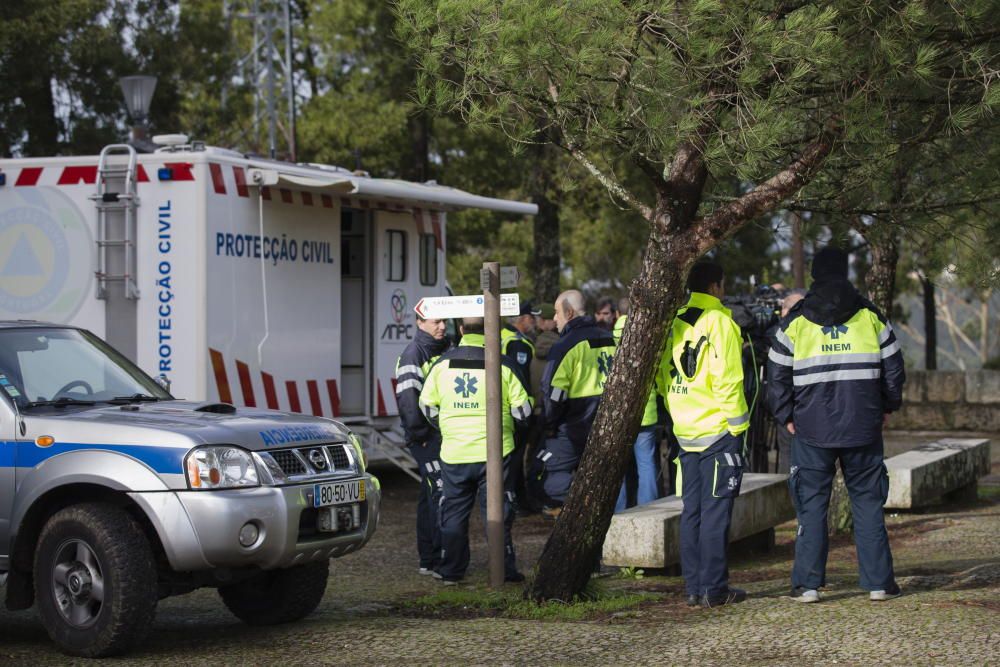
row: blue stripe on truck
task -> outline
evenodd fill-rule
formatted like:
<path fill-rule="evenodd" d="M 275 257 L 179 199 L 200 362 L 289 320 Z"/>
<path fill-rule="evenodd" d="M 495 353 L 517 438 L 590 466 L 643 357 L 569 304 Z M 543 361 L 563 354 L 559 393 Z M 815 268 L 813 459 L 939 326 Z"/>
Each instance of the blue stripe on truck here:
<path fill-rule="evenodd" d="M 183 474 L 183 460 L 190 448 L 182 448 L 142 445 L 121 445 L 86 443 L 68 443 L 58 442 L 47 448 L 42 448 L 30 441 L 0 441 L 0 467 L 35 467 L 52 457 L 71 452 L 85 450 L 106 451 L 126 455 L 143 463 L 159 473 L 170 474 Z"/>

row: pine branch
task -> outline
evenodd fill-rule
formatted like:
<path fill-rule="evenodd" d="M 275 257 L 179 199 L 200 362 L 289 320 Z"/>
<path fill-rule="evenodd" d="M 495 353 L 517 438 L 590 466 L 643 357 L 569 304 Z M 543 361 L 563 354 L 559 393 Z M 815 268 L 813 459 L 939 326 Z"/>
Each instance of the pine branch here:
<path fill-rule="evenodd" d="M 885 207 L 864 207 L 854 208 L 820 207 L 807 203 L 790 203 L 784 208 L 795 211 L 865 216 L 888 216 L 900 213 L 928 213 L 946 211 L 1000 201 L 1000 195 L 987 197 L 966 199 L 935 204 L 917 203 L 902 204 Z"/>
<path fill-rule="evenodd" d="M 573 137 L 567 134 L 564 128 L 561 132 L 564 141 L 557 144 L 563 148 L 606 188 L 611 195 L 617 198 L 635 210 L 647 220 L 651 222 L 653 214 L 652 208 L 642 202 L 631 192 L 623 186 L 614 176 L 604 172 L 597 165 L 585 152 Z M 560 97 L 558 88 L 550 76 L 548 90 L 553 110 L 563 128 L 568 126 L 560 102 Z"/>
<path fill-rule="evenodd" d="M 824 160 L 831 153 L 840 128 L 833 127 L 825 130 L 801 152 L 798 158 L 784 169 L 742 196 L 719 207 L 696 223 L 697 227 L 704 231 L 699 241 L 705 253 L 719 241 L 727 237 L 747 221 L 753 219 L 774 208 L 809 182 Z"/>

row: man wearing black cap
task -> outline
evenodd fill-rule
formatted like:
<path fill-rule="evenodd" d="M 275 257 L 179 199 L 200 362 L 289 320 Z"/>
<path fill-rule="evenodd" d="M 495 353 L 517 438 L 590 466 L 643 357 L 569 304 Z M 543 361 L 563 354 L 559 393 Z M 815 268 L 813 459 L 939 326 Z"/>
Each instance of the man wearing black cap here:
<path fill-rule="evenodd" d="M 799 524 L 792 577 L 792 598 L 801 602 L 819 602 L 819 588 L 824 586 L 828 549 L 827 514 L 836 464 L 839 460 L 851 501 L 861 586 L 869 591 L 871 601 L 885 601 L 899 596 L 882 508 L 888 493 L 888 477 L 884 463 L 882 431 L 885 415 L 900 408 L 905 377 L 901 351 L 889 321 L 848 282 L 847 254 L 830 246 L 816 254 L 812 268 L 813 285 L 803 300 L 793 306 L 779 324 L 768 359 L 768 404 L 775 417 L 793 436 L 789 485 Z"/>
<path fill-rule="evenodd" d="M 535 316 L 541 312 L 535 309 L 530 301 L 521 301 L 519 316 L 510 318 L 501 330 L 501 353 L 505 355 L 519 367 L 525 380 L 529 380 L 531 361 L 534 356 L 534 347 L 531 337 L 535 329 Z"/>
<path fill-rule="evenodd" d="M 535 330 L 535 316 L 540 313 L 533 308 L 531 301 L 521 301 L 519 315 L 511 318 L 502 328 L 500 334 L 501 353 L 514 363 L 528 392 L 532 393 L 530 382 L 532 361 L 535 350 L 530 336 Z M 512 453 L 510 471 L 515 496 L 520 507 L 526 507 L 527 491 L 524 474 L 524 461 L 528 438 L 534 421 L 530 418 L 516 424 L 514 435 L 515 448 Z"/>

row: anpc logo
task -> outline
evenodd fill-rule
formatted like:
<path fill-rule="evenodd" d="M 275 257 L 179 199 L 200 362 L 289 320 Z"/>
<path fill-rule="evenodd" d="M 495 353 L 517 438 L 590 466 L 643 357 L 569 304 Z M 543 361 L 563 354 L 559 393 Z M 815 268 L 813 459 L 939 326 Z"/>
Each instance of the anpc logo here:
<path fill-rule="evenodd" d="M 381 333 L 380 340 L 384 341 L 399 342 L 412 340 L 414 336 L 414 325 L 405 321 L 413 316 L 406 312 L 407 300 L 406 293 L 400 289 L 395 289 L 391 294 L 389 303 L 392 321 L 386 324 Z"/>
<path fill-rule="evenodd" d="M 468 398 L 477 393 L 477 378 L 472 376 L 467 371 L 461 376 L 455 378 L 455 393 L 462 395 L 463 398 Z"/>
<path fill-rule="evenodd" d="M 390 305 L 393 319 L 397 324 L 401 324 L 404 321 L 406 304 L 407 301 L 405 292 L 397 288 L 390 297 Z"/>
<path fill-rule="evenodd" d="M 826 326 L 822 327 L 822 333 L 825 335 L 829 335 L 831 339 L 835 340 L 839 338 L 840 334 L 846 334 L 848 331 L 848 327 L 844 325 L 836 325 L 832 326 Z"/>
<path fill-rule="evenodd" d="M 90 260 L 93 255 L 94 242 L 79 210 L 69 198 L 53 187 L 32 187 L 6 190 L 0 204 L 0 319 L 27 318 L 60 322 L 67 322 L 73 317 L 92 288 L 92 269 Z"/>

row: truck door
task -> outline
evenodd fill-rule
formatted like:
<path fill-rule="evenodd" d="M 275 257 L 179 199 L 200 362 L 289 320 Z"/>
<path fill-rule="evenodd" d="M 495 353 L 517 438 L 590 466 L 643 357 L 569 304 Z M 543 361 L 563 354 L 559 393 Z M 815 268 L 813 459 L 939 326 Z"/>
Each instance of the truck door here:
<path fill-rule="evenodd" d="M 367 212 L 358 209 L 342 208 L 341 214 L 341 363 L 340 414 L 346 417 L 368 414 L 370 393 L 369 382 L 371 323 L 371 304 Z"/>

